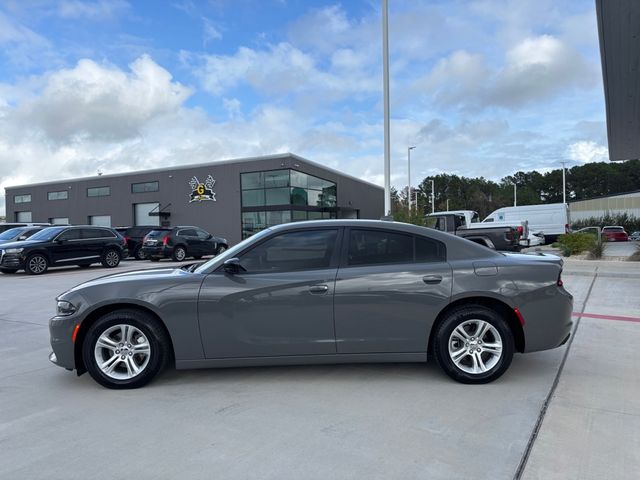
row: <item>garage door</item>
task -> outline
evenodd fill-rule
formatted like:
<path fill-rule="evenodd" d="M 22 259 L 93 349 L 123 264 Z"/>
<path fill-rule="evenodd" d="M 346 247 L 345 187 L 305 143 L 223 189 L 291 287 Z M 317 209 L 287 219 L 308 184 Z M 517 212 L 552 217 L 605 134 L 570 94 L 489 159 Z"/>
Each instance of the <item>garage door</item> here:
<path fill-rule="evenodd" d="M 134 204 L 134 222 L 136 226 L 146 225 L 153 226 L 160 226 L 160 217 L 156 215 L 150 215 L 153 213 L 157 213 L 159 210 L 159 203 L 155 202 L 151 203 L 144 203 Z"/>

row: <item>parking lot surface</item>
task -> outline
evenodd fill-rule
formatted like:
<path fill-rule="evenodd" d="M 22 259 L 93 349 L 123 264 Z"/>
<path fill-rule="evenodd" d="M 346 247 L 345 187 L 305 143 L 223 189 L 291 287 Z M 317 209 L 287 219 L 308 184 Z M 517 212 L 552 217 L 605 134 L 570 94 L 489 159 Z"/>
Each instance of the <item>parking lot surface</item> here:
<path fill-rule="evenodd" d="M 458 479 L 463 478 L 621 478 L 640 469 L 640 381 L 637 374 L 640 334 L 640 270 L 630 262 L 568 262 L 563 276 L 566 288 L 574 294 L 578 328 L 563 366 L 567 346 L 555 350 L 516 356 L 508 373 L 490 385 L 471 386 L 454 383 L 432 364 L 306 366 L 246 368 L 167 372 L 141 390 L 115 391 L 102 388 L 87 375 L 81 377 L 49 364 L 48 319 L 54 314 L 54 296 L 82 281 L 113 272 L 99 268 L 58 270 L 36 277 L 19 274 L 0 276 L 0 361 L 4 368 L 0 374 L 0 479 L 130 478 L 241 478 L 245 479 L 396 478 Z M 116 271 L 174 265 L 170 263 L 124 262 Z"/>

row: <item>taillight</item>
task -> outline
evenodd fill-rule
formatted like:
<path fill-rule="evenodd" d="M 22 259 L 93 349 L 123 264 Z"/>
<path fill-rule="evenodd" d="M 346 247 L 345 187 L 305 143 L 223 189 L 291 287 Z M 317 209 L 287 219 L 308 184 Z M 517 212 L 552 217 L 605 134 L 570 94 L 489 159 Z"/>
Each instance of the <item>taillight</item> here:
<path fill-rule="evenodd" d="M 126 236 L 125 235 L 124 240 L 127 244 L 128 243 L 130 239 L 130 237 Z"/>
<path fill-rule="evenodd" d="M 563 282 L 561 276 L 562 271 L 560 271 L 557 281 L 557 286 L 561 287 L 563 286 Z"/>
<path fill-rule="evenodd" d="M 162 244 L 163 242 L 163 246 L 166 246 L 168 243 L 169 239 L 169 235 L 165 235 L 167 236 L 163 237 Z"/>
<path fill-rule="evenodd" d="M 523 226 L 518 226 L 517 228 L 518 236 L 521 237 L 522 237 L 524 233 L 524 229 Z"/>

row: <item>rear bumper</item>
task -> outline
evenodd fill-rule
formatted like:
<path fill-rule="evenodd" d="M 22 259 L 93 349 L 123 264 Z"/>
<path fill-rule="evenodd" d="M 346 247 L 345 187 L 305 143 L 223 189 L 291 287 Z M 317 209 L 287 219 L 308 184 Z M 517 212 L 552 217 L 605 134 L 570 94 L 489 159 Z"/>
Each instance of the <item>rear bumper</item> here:
<path fill-rule="evenodd" d="M 527 302 L 518 307 L 525 320 L 524 330 L 525 344 L 525 352 L 532 352 L 556 348 L 566 343 L 572 331 L 573 325 L 572 317 L 573 307 L 573 297 L 564 288 L 553 285 L 539 290 L 536 295 Z"/>
<path fill-rule="evenodd" d="M 168 257 L 172 255 L 173 249 L 172 247 L 162 246 L 146 246 L 146 245 L 142 247 L 142 251 L 144 252 L 147 257 Z"/>

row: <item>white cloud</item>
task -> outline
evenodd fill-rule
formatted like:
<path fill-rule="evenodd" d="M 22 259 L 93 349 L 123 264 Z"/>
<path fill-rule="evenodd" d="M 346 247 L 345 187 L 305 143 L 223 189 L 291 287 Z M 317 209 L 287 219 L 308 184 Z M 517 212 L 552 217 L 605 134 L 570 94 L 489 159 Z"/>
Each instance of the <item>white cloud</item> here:
<path fill-rule="evenodd" d="M 607 161 L 608 159 L 608 149 L 605 145 L 600 145 L 593 141 L 579 141 L 570 145 L 567 149 L 567 155 L 571 160 L 582 163 L 598 162 Z"/>
<path fill-rule="evenodd" d="M 11 119 L 25 128 L 37 127 L 53 141 L 63 142 L 75 139 L 86 139 L 118 140 L 137 136 L 141 127 L 152 118 L 175 111 L 191 93 L 190 89 L 172 80 L 171 74 L 147 56 L 142 56 L 129 65 L 130 72 L 125 72 L 115 67 L 100 65 L 91 60 L 82 60 L 73 68 L 56 71 L 46 78 L 46 84 L 40 95 L 9 114 Z"/>
<path fill-rule="evenodd" d="M 203 43 L 205 47 L 211 42 L 213 41 L 222 39 L 222 34 L 216 26 L 207 18 L 203 18 Z"/>

